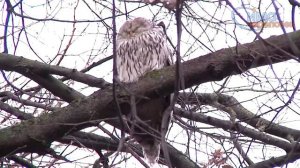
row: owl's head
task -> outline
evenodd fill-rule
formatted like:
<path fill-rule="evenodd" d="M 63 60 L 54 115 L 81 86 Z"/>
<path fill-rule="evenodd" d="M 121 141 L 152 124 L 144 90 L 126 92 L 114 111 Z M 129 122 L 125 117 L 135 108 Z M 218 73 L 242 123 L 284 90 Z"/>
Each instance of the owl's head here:
<path fill-rule="evenodd" d="M 138 17 L 130 21 L 126 21 L 122 26 L 119 31 L 119 32 L 118 36 L 122 38 L 132 38 L 137 36 L 146 31 L 148 31 L 152 29 L 155 26 L 154 23 L 146 19 L 141 17 Z"/>

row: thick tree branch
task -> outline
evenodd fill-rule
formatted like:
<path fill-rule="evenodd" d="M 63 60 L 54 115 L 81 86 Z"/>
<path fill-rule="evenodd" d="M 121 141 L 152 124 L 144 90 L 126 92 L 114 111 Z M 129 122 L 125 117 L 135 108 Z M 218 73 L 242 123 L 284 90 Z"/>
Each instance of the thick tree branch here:
<path fill-rule="evenodd" d="M 57 141 L 68 144 L 72 141 L 73 141 L 72 145 L 75 145 L 79 147 L 86 147 L 92 149 L 96 151 L 103 150 L 107 150 L 116 151 L 118 147 L 118 143 L 120 143 L 109 138 L 100 136 L 92 133 L 78 132 L 76 132 L 72 134 L 72 135 L 64 137 Z M 185 167 L 194 168 L 198 168 L 198 165 L 196 164 L 192 161 L 184 154 L 173 147 L 172 145 L 168 144 L 167 146 L 171 161 L 174 166 L 175 164 L 177 168 L 187 168 Z M 132 148 L 134 151 L 142 157 L 142 151 L 141 147 L 134 146 L 137 148 Z M 124 147 L 120 150 L 126 153 L 126 148 L 125 150 Z M 163 153 L 161 153 L 160 158 L 164 158 Z"/>
<path fill-rule="evenodd" d="M 28 72 L 24 72 L 24 76 L 25 76 L 33 80 L 43 87 L 51 92 L 51 93 L 67 102 L 70 102 L 77 99 L 84 98 L 85 96 L 79 92 L 63 83 L 63 82 L 53 77 L 52 75 L 48 74 L 39 74 L 35 72 L 27 71 Z"/>
<path fill-rule="evenodd" d="M 38 167 L 34 165 L 23 158 L 15 155 L 13 155 L 8 157 L 7 158 L 7 159 L 12 160 L 17 163 L 21 165 L 22 166 L 29 168 L 36 168 Z"/>
<path fill-rule="evenodd" d="M 15 116 L 19 119 L 22 120 L 26 120 L 31 119 L 33 118 L 31 114 L 29 114 L 25 113 L 14 107 L 9 106 L 8 104 L 4 103 L 1 101 L 0 102 L 0 109 L 5 111 L 10 114 Z"/>
<path fill-rule="evenodd" d="M 0 97 L 5 97 L 4 99 L 9 99 L 13 100 L 22 104 L 23 105 L 31 106 L 44 109 L 47 110 L 48 110 L 52 111 L 56 109 L 55 107 L 50 107 L 44 104 L 35 102 L 28 100 L 20 98 L 14 94 L 8 91 L 3 91 L 5 92 L 0 92 Z M 0 109 L 1 107 L 1 103 L 2 103 L 4 102 L 0 101 Z M 0 100 L 4 100 L 1 98 L 0 98 Z"/>
<path fill-rule="evenodd" d="M 200 103 L 205 105 L 209 105 L 225 112 L 230 113 L 234 112 L 235 117 L 241 122 L 244 122 L 250 125 L 255 128 L 257 128 L 260 126 L 264 126 L 266 127 L 263 131 L 270 134 L 289 140 L 288 137 L 292 136 L 294 140 L 300 140 L 300 131 L 298 130 L 279 125 L 280 124 L 273 123 L 259 116 L 254 114 L 242 106 L 234 97 L 223 94 L 213 93 L 195 93 L 197 94 L 192 94 L 187 98 L 188 102 L 192 104 L 196 103 Z M 217 104 L 221 104 L 223 106 L 218 106 Z M 184 96 L 183 93 L 182 96 Z"/>
<path fill-rule="evenodd" d="M 239 122 L 235 123 L 234 124 L 230 121 L 223 120 L 208 116 L 198 113 L 193 113 L 177 109 L 178 110 L 174 110 L 174 114 L 195 121 L 215 126 L 215 127 L 225 129 L 223 130 L 228 130 L 235 131 L 239 133 L 243 134 L 251 138 L 259 140 L 267 144 L 271 145 L 276 146 L 288 152 L 295 149 L 292 148 L 294 147 L 291 143 L 263 133 L 250 128 L 248 128 L 238 123 Z M 296 147 L 295 150 L 297 150 Z"/>
<path fill-rule="evenodd" d="M 279 166 L 280 167 L 284 165 L 285 164 L 290 163 L 296 161 L 299 157 L 300 159 L 300 154 L 298 153 L 291 153 L 293 154 L 289 154 L 278 157 L 273 157 L 269 159 L 252 165 L 246 168 L 258 168 L 267 167 L 265 168 L 270 167 L 275 167 Z"/>
<path fill-rule="evenodd" d="M 77 130 L 90 126 L 95 125 L 95 121 L 106 120 L 117 115 L 113 106 L 112 87 L 108 88 L 98 91 L 86 98 L 82 98 L 78 100 L 71 102 L 69 106 L 65 107 L 50 114 L 46 114 L 34 119 L 29 120 L 13 126 L 5 128 L 0 130 L 0 156 L 4 156 L 11 153 L 34 150 L 36 145 L 42 143 L 48 143 Z M 289 60 L 290 56 L 287 53 L 293 54 L 284 35 L 268 38 L 268 43 L 272 43 L 272 46 L 267 45 L 262 41 L 258 41 L 233 48 L 224 49 L 186 62 L 182 64 L 182 68 L 185 80 L 186 87 L 190 87 L 194 85 L 206 82 L 220 80 L 227 76 L 235 74 L 239 74 L 249 69 L 261 66 Z M 171 66 L 159 71 L 151 72 L 137 83 L 126 86 L 133 94 L 144 97 L 153 98 L 169 94 L 173 91 L 175 78 L 175 67 Z M 130 95 L 123 90 L 118 89 L 117 91 L 121 105 L 125 105 Z M 21 73 L 26 73 L 26 68 L 18 67 L 12 68 L 0 62 L 0 69 L 15 71 Z M 290 33 L 291 38 L 297 46 L 300 46 L 300 32 Z M 0 60 L 3 59 L 3 55 L 0 55 Z"/>
<path fill-rule="evenodd" d="M 94 150 L 98 153 L 102 150 L 115 151 L 117 150 L 119 141 L 115 141 L 111 138 L 103 137 L 92 133 L 88 133 L 79 131 L 63 137 L 57 140 L 59 142 L 66 144 L 70 144 L 75 145 L 79 147 L 84 147 L 89 148 Z M 188 158 L 181 152 L 176 149 L 170 145 L 168 145 L 168 149 L 173 165 L 190 165 L 187 167 L 198 167 L 195 163 Z M 2 109 L 8 112 L 13 115 L 15 115 L 22 120 L 26 120 L 34 118 L 31 114 L 27 114 L 17 109 L 3 103 L 2 102 L 3 106 L 1 106 L 1 100 L 0 103 L 0 109 Z M 143 156 L 141 147 L 137 146 L 133 147 L 135 148 L 132 148 L 136 153 L 142 157 Z M 124 148 L 120 150 L 123 152 L 129 152 Z M 47 147 L 46 149 L 40 149 L 40 151 L 48 151 Z M 161 158 L 163 158 L 164 157 L 161 151 Z M 13 156 L 11 157 L 8 158 L 13 158 Z"/>
<path fill-rule="evenodd" d="M 50 74 L 63 76 L 88 85 L 91 86 L 98 87 L 102 87 L 106 85 L 110 85 L 103 79 L 94 77 L 94 76 L 80 72 L 75 69 L 71 69 L 59 66 L 52 65 L 41 63 L 37 61 L 33 61 L 25 58 L 23 57 L 16 57 L 12 55 L 3 53 L 0 53 L 0 65 L 1 69 L 11 71 L 15 71 L 22 74 L 29 72 L 36 74 Z"/>

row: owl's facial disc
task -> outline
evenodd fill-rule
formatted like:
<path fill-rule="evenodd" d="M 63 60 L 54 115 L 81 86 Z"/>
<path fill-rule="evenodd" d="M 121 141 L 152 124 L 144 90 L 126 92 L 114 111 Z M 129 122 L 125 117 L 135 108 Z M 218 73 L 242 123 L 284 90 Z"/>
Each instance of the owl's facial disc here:
<path fill-rule="evenodd" d="M 136 18 L 134 20 L 128 21 L 124 24 L 120 30 L 119 35 L 124 38 L 133 38 L 138 36 L 144 32 L 151 30 L 154 26 L 152 23 L 145 19 L 140 17 Z"/>
<path fill-rule="evenodd" d="M 143 18 L 137 17 L 139 18 L 136 18 L 130 22 L 130 25 L 129 32 L 132 37 L 140 34 L 146 31 L 149 31 L 153 26 L 149 21 Z"/>

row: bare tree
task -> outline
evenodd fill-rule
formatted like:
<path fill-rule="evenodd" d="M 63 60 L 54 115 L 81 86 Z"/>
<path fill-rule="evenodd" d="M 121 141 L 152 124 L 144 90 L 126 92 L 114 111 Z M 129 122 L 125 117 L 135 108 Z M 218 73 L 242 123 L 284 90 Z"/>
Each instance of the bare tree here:
<path fill-rule="evenodd" d="M 300 81 L 300 33 L 297 29 L 296 11 L 300 4 L 296 1 L 241 1 L 237 2 L 225 1 L 91 1 L 84 0 L 33 2 L 4 0 L 1 7 L 1 41 L 0 68 L 2 75 L 0 82 L 0 107 L 1 113 L 0 146 L 1 166 L 48 167 L 78 166 L 83 167 L 132 167 L 149 166 L 144 162 L 140 146 L 134 140 L 129 130 L 125 128 L 121 112 L 128 107 L 132 94 L 140 101 L 139 106 L 143 107 L 151 99 L 175 93 L 174 105 L 169 108 L 173 113 L 159 161 L 159 165 L 179 168 L 196 167 L 273 167 L 291 164 L 298 165 L 300 132 L 298 126 L 300 103 L 299 91 Z M 161 70 L 148 73 L 136 83 L 112 86 L 112 78 L 113 38 L 123 22 L 140 15 L 156 22 L 164 21 L 169 43 L 174 49 L 177 63 Z M 120 107 L 115 106 L 116 99 Z"/>

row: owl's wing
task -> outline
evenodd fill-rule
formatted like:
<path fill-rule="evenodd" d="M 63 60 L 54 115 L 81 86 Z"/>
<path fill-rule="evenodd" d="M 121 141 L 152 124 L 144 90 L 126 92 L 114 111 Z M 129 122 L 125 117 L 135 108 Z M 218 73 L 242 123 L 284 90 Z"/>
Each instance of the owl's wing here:
<path fill-rule="evenodd" d="M 159 26 L 162 28 L 164 35 L 166 39 L 167 46 L 168 46 L 168 50 L 169 54 L 167 55 L 169 55 L 165 63 L 165 66 L 169 66 L 174 64 L 174 58 L 173 60 L 174 52 L 173 53 L 170 45 L 168 45 L 168 40 L 169 41 L 167 36 L 166 29 L 165 25 L 163 21 L 160 22 L 156 25 Z"/>
<path fill-rule="evenodd" d="M 166 66 L 170 66 L 174 64 L 173 55 L 174 55 L 172 51 L 170 49 L 170 56 L 166 59 L 165 66 L 166 68 Z"/>

